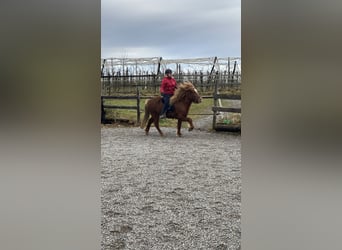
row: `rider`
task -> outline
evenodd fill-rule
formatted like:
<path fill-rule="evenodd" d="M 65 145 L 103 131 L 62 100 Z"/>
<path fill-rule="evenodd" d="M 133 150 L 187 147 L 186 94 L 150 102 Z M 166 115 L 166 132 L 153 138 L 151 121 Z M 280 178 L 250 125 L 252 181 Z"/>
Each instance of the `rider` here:
<path fill-rule="evenodd" d="M 171 97 L 174 93 L 175 89 L 177 88 L 177 84 L 176 80 L 172 77 L 172 70 L 170 69 L 166 69 L 164 78 L 162 80 L 160 88 L 160 92 L 163 97 L 163 106 L 162 110 L 160 114 L 160 118 L 166 118 L 166 113 L 169 107 L 169 101 Z"/>

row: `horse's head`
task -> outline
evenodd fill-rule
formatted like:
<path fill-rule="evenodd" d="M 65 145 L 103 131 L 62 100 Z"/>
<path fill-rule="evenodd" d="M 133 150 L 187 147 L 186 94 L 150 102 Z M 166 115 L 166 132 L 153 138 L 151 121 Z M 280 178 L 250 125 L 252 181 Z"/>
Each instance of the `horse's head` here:
<path fill-rule="evenodd" d="M 195 103 L 199 103 L 203 100 L 202 99 L 194 85 L 190 82 L 186 82 L 182 84 L 188 93 L 188 98 L 193 102 Z"/>
<path fill-rule="evenodd" d="M 185 83 L 181 83 L 176 90 L 175 94 L 171 97 L 170 102 L 172 106 L 175 102 L 190 102 L 199 103 L 203 100 L 202 99 L 197 90 L 191 82 L 183 82 Z"/>
<path fill-rule="evenodd" d="M 196 103 L 201 103 L 202 99 L 197 90 L 194 86 L 193 89 L 193 102 Z"/>
<path fill-rule="evenodd" d="M 191 102 L 198 103 L 200 103 L 202 99 L 197 90 L 191 82 L 184 82 L 179 85 L 174 95 L 171 99 L 171 104 L 175 103 L 178 100 L 187 100 Z"/>

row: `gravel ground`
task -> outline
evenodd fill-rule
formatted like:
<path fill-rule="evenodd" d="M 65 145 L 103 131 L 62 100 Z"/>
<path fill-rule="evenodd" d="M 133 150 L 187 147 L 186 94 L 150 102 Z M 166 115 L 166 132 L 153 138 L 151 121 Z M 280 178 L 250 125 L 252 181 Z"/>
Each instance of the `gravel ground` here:
<path fill-rule="evenodd" d="M 210 132 L 204 129 L 196 129 L 192 132 L 182 129 L 183 137 L 176 137 L 176 128 L 169 128 L 161 127 L 166 137 L 160 137 L 156 129 L 152 126 L 148 137 L 143 130 L 136 127 L 102 127 L 101 131 L 102 167 L 101 175 L 102 185 L 101 195 L 102 203 L 102 249 L 144 249 L 148 250 L 177 249 L 240 249 L 241 227 L 240 217 L 241 193 L 241 136 L 223 132 Z"/>

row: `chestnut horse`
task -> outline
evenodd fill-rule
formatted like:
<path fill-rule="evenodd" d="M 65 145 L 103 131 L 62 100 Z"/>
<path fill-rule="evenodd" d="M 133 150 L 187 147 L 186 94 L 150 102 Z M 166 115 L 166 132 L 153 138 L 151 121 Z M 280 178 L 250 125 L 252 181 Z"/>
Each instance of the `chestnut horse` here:
<path fill-rule="evenodd" d="M 181 125 L 183 121 L 187 121 L 189 124 L 189 131 L 193 130 L 194 126 L 191 118 L 187 117 L 190 107 L 192 103 L 201 103 L 201 98 L 198 92 L 191 82 L 184 82 L 179 85 L 174 94 L 170 99 L 171 110 L 166 112 L 166 118 L 178 119 L 177 128 L 177 135 L 181 137 Z M 151 99 L 146 100 L 145 105 L 145 112 L 143 120 L 140 127 L 143 129 L 146 124 L 145 132 L 147 136 L 151 125 L 153 122 L 155 126 L 161 136 L 163 136 L 163 132 L 159 129 L 159 119 L 160 115 L 163 105 L 161 96 L 158 96 Z M 150 114 L 152 116 L 149 118 Z"/>

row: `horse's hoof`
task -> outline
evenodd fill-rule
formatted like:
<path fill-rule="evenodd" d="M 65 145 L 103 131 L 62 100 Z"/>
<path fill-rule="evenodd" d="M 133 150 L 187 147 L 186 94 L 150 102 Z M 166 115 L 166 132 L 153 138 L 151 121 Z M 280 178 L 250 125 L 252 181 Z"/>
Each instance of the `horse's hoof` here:
<path fill-rule="evenodd" d="M 183 135 L 180 133 L 178 134 L 177 132 L 177 136 L 180 137 Z"/>
<path fill-rule="evenodd" d="M 188 128 L 188 131 L 192 131 L 194 128 L 195 127 L 192 127 Z"/>

